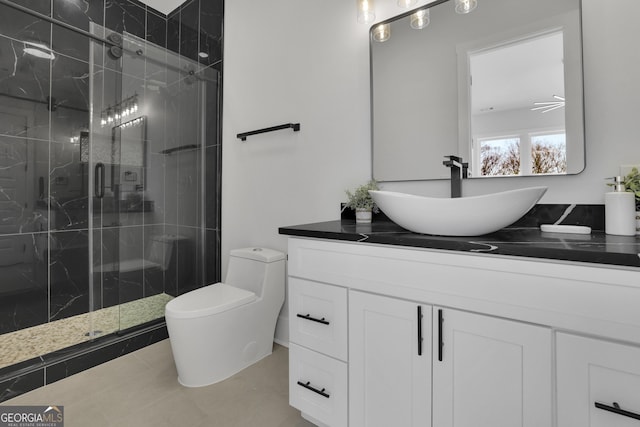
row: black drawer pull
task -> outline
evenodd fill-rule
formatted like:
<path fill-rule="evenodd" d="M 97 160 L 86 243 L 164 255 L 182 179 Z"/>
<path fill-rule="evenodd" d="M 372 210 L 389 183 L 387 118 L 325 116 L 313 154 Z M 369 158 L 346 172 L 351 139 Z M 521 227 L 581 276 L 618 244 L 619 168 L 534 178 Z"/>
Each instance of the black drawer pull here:
<path fill-rule="evenodd" d="M 330 398 L 329 394 L 325 392 L 325 387 L 320 390 L 319 390 L 310 385 L 310 382 L 308 381 L 305 383 L 301 381 L 297 381 L 297 384 L 309 390 L 321 395 L 326 398 Z"/>
<path fill-rule="evenodd" d="M 596 408 L 615 413 L 624 416 L 635 419 L 640 420 L 640 414 L 628 411 L 621 409 L 617 402 L 613 402 L 612 406 L 597 402 L 594 403 Z"/>
<path fill-rule="evenodd" d="M 301 314 L 297 314 L 297 317 L 312 321 L 320 323 L 325 325 L 329 325 L 330 323 L 329 321 L 325 320 L 324 316 L 322 319 L 318 319 L 310 316 L 310 314 L 303 315 Z"/>

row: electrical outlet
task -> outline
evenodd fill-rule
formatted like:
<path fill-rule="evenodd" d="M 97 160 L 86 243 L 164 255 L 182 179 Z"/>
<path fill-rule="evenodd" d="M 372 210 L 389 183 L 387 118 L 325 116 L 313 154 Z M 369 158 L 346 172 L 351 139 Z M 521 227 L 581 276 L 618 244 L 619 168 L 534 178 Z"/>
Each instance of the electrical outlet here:
<path fill-rule="evenodd" d="M 636 164 L 637 165 L 621 165 L 620 168 L 620 176 L 625 176 L 631 172 L 632 168 L 636 167 L 639 171 L 640 169 L 640 165 Z"/>

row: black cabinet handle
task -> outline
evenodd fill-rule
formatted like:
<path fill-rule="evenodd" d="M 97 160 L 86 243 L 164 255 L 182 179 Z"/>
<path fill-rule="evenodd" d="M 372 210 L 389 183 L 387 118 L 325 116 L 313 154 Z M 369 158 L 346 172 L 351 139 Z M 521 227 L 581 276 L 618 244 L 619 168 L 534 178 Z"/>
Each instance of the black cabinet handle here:
<path fill-rule="evenodd" d="M 443 349 L 444 345 L 443 338 L 443 321 L 444 323 L 443 314 L 443 310 L 439 308 L 438 313 L 438 342 L 439 340 L 438 347 L 438 359 L 439 361 L 443 361 Z"/>
<path fill-rule="evenodd" d="M 94 173 L 94 193 L 96 198 L 103 198 L 105 189 L 105 165 L 99 161 L 95 166 Z"/>
<path fill-rule="evenodd" d="M 419 305 L 417 308 L 418 338 L 417 336 L 418 344 L 418 355 L 421 356 L 422 354 L 422 346 L 423 342 L 422 329 L 422 317 L 423 319 L 422 311 L 422 307 Z"/>
<path fill-rule="evenodd" d="M 329 325 L 330 323 L 329 321 L 325 320 L 324 316 L 322 319 L 318 319 L 310 316 L 310 314 L 303 315 L 301 314 L 297 314 L 297 317 L 302 318 L 308 320 L 326 325 Z"/>
<path fill-rule="evenodd" d="M 329 394 L 325 392 L 325 387 L 320 390 L 310 385 L 310 382 L 308 381 L 305 383 L 301 381 L 297 381 L 297 384 L 326 398 L 330 398 Z"/>
<path fill-rule="evenodd" d="M 628 411 L 621 409 L 617 402 L 613 402 L 612 406 L 597 402 L 594 402 L 596 408 L 615 413 L 624 416 L 635 419 L 640 420 L 640 414 Z"/>

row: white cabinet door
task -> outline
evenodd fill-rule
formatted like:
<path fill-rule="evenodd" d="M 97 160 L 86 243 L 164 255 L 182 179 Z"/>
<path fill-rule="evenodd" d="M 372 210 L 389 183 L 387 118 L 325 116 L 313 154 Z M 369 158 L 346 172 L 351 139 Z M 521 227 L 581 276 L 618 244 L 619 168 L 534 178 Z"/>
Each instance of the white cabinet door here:
<path fill-rule="evenodd" d="M 557 333 L 557 379 L 558 401 L 558 427 L 640 427 L 640 348 L 562 333 Z"/>
<path fill-rule="evenodd" d="M 449 309 L 433 307 L 434 334 L 433 355 L 433 427 L 546 427 L 552 425 L 552 407 L 551 330 L 543 327 Z"/>
<path fill-rule="evenodd" d="M 349 427 L 429 426 L 431 422 L 430 416 L 431 394 L 431 307 L 412 302 L 355 291 L 349 291 Z"/>

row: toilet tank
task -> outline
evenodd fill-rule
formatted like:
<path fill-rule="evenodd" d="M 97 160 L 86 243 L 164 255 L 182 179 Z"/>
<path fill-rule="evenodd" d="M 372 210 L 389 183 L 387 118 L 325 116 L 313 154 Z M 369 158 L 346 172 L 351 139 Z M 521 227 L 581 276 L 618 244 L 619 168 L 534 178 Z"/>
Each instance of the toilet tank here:
<path fill-rule="evenodd" d="M 275 250 L 266 248 L 258 248 L 255 247 L 231 250 L 225 283 L 234 286 L 254 292 L 257 296 L 261 296 L 263 292 L 263 286 L 280 282 L 284 283 L 284 266 L 285 254 Z"/>

